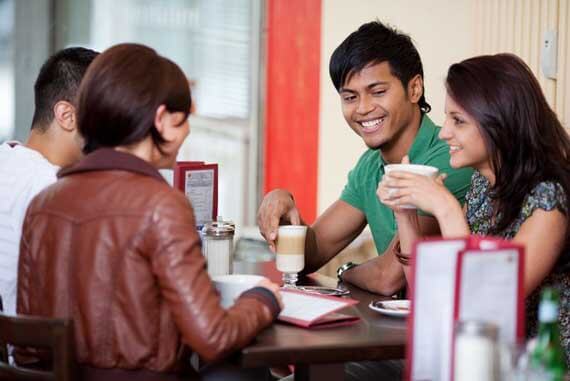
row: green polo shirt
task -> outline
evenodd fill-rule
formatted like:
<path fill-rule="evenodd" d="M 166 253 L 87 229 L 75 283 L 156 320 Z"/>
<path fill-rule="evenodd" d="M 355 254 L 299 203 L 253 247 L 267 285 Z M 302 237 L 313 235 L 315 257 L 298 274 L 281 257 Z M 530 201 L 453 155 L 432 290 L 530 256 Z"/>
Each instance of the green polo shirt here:
<path fill-rule="evenodd" d="M 382 254 L 387 248 L 392 240 L 397 229 L 394 215 L 391 209 L 380 202 L 376 193 L 377 187 L 384 173 L 384 162 L 379 150 L 368 149 L 360 158 L 355 168 L 351 170 L 348 176 L 348 181 L 341 195 L 341 199 L 364 213 L 373 236 L 378 253 Z M 429 165 L 439 168 L 440 172 L 448 175 L 445 181 L 446 186 L 462 204 L 470 183 L 472 172 L 471 168 L 455 169 L 450 167 L 449 146 L 437 137 L 441 128 L 437 126 L 424 113 L 419 131 L 408 153 L 411 163 Z"/>

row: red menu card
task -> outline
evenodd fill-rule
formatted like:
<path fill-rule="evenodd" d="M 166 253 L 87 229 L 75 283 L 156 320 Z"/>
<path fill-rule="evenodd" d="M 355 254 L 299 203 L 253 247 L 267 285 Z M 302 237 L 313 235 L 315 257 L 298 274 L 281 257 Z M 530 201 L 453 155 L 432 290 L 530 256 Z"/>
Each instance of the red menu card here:
<path fill-rule="evenodd" d="M 338 310 L 357 304 L 359 301 L 349 298 L 320 295 L 314 294 L 292 289 L 281 289 L 281 293 L 283 300 L 284 308 L 278 317 L 278 320 L 296 325 L 305 328 L 321 328 L 351 324 L 357 322 L 360 318 L 357 316 L 337 313 Z"/>
<path fill-rule="evenodd" d="M 448 381 L 452 379 L 453 348 L 453 330 L 457 320 L 476 320 L 494 323 L 499 327 L 500 341 L 513 344 L 524 337 L 524 248 L 511 242 L 498 239 L 472 236 L 464 239 L 429 239 L 415 244 L 412 261 L 412 279 L 410 283 L 411 311 L 408 323 L 408 334 L 406 380 L 437 380 Z"/>
<path fill-rule="evenodd" d="M 216 219 L 218 206 L 218 165 L 195 161 L 177 162 L 174 171 L 174 186 L 182 191 L 190 201 L 193 207 L 197 226 L 201 226 Z"/>

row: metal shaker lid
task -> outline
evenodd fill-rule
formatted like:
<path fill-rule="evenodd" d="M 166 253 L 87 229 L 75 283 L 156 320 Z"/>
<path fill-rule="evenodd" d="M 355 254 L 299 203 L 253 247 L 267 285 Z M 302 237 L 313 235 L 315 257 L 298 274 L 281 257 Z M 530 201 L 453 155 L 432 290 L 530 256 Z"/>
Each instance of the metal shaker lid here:
<path fill-rule="evenodd" d="M 235 232 L 235 224 L 230 221 L 221 221 L 219 218 L 218 221 L 213 221 L 205 224 L 202 230 L 202 235 L 210 237 L 217 237 L 221 238 L 226 237 L 233 237 Z"/>
<path fill-rule="evenodd" d="M 462 321 L 458 321 L 456 325 L 456 334 L 465 334 L 471 336 L 482 336 L 487 337 L 493 340 L 497 340 L 498 334 L 498 326 L 492 323 L 474 320 L 466 320 Z"/>

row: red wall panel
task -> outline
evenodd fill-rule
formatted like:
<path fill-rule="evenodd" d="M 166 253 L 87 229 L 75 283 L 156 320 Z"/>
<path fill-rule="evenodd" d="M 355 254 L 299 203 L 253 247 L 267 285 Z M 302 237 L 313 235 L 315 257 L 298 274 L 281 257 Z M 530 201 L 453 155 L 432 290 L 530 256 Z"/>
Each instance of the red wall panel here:
<path fill-rule="evenodd" d="M 267 61 L 267 99 L 264 151 L 264 192 L 277 188 L 284 188 L 291 191 L 305 221 L 309 223 L 313 222 L 316 216 L 319 115 L 319 92 L 321 29 L 321 0 L 268 0 Z"/>

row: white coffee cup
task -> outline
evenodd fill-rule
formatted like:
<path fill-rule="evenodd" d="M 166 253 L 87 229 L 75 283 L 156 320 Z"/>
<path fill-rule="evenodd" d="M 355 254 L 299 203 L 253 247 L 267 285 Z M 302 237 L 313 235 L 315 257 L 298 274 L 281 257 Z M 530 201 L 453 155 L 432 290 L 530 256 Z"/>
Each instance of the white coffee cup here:
<path fill-rule="evenodd" d="M 214 276 L 212 279 L 214 285 L 219 292 L 221 297 L 221 306 L 226 309 L 232 306 L 242 293 L 256 286 L 261 280 L 266 279 L 265 277 L 257 275 L 235 274 L 228 275 L 224 275 Z"/>
<path fill-rule="evenodd" d="M 389 164 L 384 166 L 384 170 L 385 174 L 389 174 L 391 172 L 397 172 L 395 171 L 403 172 L 407 172 L 430 177 L 435 178 L 439 172 L 438 168 L 432 166 L 416 164 Z M 416 209 L 414 205 L 406 204 L 399 207 L 406 209 Z"/>

